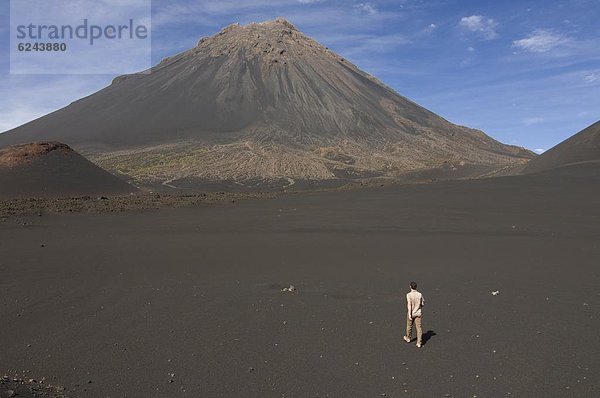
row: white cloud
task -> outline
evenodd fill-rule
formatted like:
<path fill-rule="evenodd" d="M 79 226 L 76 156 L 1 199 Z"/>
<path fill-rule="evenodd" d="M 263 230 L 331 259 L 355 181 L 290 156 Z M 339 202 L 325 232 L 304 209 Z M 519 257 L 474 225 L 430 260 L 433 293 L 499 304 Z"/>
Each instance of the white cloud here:
<path fill-rule="evenodd" d="M 327 39 L 327 43 L 336 49 L 341 50 L 340 54 L 351 58 L 363 56 L 365 54 L 388 54 L 402 46 L 411 43 L 411 40 L 402 34 L 379 35 L 363 34 L 350 34 L 348 35 L 330 35 Z"/>
<path fill-rule="evenodd" d="M 521 50 L 533 53 L 544 53 L 550 51 L 559 46 L 569 43 L 571 40 L 563 35 L 547 30 L 536 30 L 525 38 L 513 41 L 513 46 Z"/>
<path fill-rule="evenodd" d="M 161 27 L 165 25 L 180 25 L 184 23 L 193 23 L 198 26 L 211 27 L 220 27 L 234 21 L 239 22 L 248 19 L 243 16 L 251 15 L 258 10 L 264 11 L 264 18 L 257 20 L 272 19 L 277 15 L 287 15 L 286 10 L 295 7 L 300 7 L 304 4 L 323 2 L 322 0 L 282 0 L 277 4 L 280 9 L 276 15 L 265 10 L 273 10 L 273 0 L 222 0 L 218 1 L 208 0 L 183 0 L 176 2 L 155 2 L 152 22 L 154 27 Z"/>
<path fill-rule="evenodd" d="M 534 152 L 538 153 L 536 154 L 541 154 L 545 152 L 546 151 L 545 149 L 537 148 L 538 149 L 534 149 Z"/>
<path fill-rule="evenodd" d="M 356 9 L 363 13 L 370 15 L 374 15 L 378 13 L 378 11 L 376 7 L 372 4 L 368 2 L 366 3 L 361 3 L 354 6 Z"/>
<path fill-rule="evenodd" d="M 499 36 L 496 30 L 499 25 L 494 19 L 490 18 L 480 15 L 471 15 L 473 16 L 464 17 L 460 19 L 459 25 L 462 29 L 466 31 L 475 33 L 485 40 L 491 40 L 496 38 Z"/>
<path fill-rule="evenodd" d="M 531 117 L 523 119 L 523 124 L 527 126 L 529 126 L 541 123 L 545 121 L 545 119 L 540 117 Z"/>
<path fill-rule="evenodd" d="M 583 80 L 587 83 L 596 83 L 600 82 L 600 72 L 588 72 L 583 75 Z"/>
<path fill-rule="evenodd" d="M 429 26 L 430 29 L 434 29 L 438 27 L 437 26 L 435 23 L 431 23 Z"/>

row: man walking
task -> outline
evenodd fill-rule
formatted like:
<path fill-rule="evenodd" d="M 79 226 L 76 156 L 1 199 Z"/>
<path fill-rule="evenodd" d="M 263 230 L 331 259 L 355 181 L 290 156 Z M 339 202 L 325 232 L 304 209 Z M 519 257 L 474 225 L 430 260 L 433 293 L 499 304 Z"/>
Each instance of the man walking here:
<path fill-rule="evenodd" d="M 422 308 L 424 305 L 424 299 L 421 293 L 417 291 L 417 283 L 411 281 L 410 286 L 411 291 L 406 295 L 407 301 L 407 323 L 406 334 L 403 339 L 408 343 L 411 343 L 412 327 L 414 322 L 417 334 L 417 342 L 416 344 L 417 348 L 421 348 L 422 344 L 422 324 L 421 320 L 422 312 Z"/>

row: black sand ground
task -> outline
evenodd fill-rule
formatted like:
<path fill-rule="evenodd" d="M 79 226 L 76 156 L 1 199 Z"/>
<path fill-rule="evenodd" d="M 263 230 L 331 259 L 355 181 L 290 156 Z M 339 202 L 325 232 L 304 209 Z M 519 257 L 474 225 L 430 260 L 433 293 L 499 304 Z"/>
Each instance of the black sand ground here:
<path fill-rule="evenodd" d="M 54 215 L 21 219 L 11 218 L 0 223 L 0 372 L 22 374 L 64 386 L 71 397 L 196 397 L 200 396 L 255 397 L 467 397 L 599 397 L 600 347 L 598 308 L 600 304 L 600 172 L 579 167 L 553 174 L 328 193 L 290 195 L 274 199 L 144 213 Z M 427 300 L 423 322 L 428 338 L 422 350 L 403 342 L 406 284 L 415 278 Z M 290 283 L 298 288 L 294 293 L 280 291 Z"/>

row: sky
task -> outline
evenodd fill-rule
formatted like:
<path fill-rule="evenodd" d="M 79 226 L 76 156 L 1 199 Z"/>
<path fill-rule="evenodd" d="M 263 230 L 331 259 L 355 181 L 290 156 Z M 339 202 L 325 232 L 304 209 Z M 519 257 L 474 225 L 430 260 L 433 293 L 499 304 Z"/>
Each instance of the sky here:
<path fill-rule="evenodd" d="M 545 1 L 541 0 L 359 0 L 353 1 L 331 0 L 218 0 L 153 0 L 152 5 L 152 62 L 157 63 L 162 59 L 195 46 L 200 38 L 217 33 L 221 28 L 232 23 L 258 22 L 283 16 L 299 29 L 382 81 L 402 95 L 455 123 L 480 129 L 502 142 L 526 147 L 541 153 L 600 119 L 600 0 Z M 110 84 L 113 75 L 11 75 L 9 65 L 9 1 L 0 0 L 0 133 L 65 106 Z"/>

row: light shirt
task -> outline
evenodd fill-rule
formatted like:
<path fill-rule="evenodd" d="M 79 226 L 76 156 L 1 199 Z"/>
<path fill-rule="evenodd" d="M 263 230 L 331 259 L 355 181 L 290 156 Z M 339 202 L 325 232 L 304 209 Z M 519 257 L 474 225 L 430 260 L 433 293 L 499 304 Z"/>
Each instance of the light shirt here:
<path fill-rule="evenodd" d="M 412 290 L 406 295 L 407 301 L 407 305 L 408 313 L 412 318 L 419 317 L 423 314 L 421 309 L 424 305 L 424 299 L 421 293 L 416 290 Z"/>

